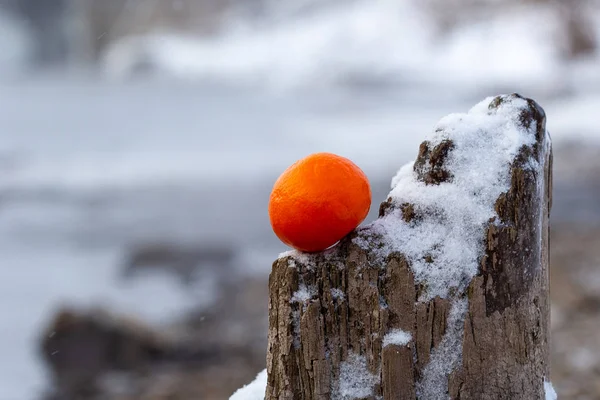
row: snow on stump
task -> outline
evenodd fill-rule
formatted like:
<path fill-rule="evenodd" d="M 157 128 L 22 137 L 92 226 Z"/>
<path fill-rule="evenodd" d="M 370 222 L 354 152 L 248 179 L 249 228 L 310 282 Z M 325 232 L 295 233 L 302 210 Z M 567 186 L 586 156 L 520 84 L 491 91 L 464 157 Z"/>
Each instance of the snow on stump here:
<path fill-rule="evenodd" d="M 409 399 L 543 399 L 549 375 L 548 220 L 551 203 L 552 162 L 551 143 L 545 128 L 545 112 L 533 101 L 514 94 L 486 99 L 465 114 L 451 114 L 440 121 L 427 141 L 421 144 L 416 161 L 402 168 L 394 178 L 389 198 L 381 204 L 379 219 L 346 237 L 338 246 L 321 253 L 309 255 L 293 251 L 284 254 L 274 263 L 269 282 L 269 323 L 266 400 Z"/>

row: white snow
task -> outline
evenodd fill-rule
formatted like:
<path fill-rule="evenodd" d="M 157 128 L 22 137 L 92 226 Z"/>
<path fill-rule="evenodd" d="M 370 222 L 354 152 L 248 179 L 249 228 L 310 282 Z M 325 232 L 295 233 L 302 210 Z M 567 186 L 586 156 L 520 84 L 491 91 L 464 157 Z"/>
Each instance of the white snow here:
<path fill-rule="evenodd" d="M 477 82 L 493 81 L 501 85 L 513 86 L 516 81 L 537 85 L 549 80 L 556 79 L 560 71 L 558 67 L 558 58 L 556 42 L 550 39 L 556 35 L 560 17 L 548 7 L 523 6 L 504 13 L 496 13 L 493 18 L 480 18 L 470 24 L 459 24 L 457 28 L 441 46 L 440 53 L 432 55 L 438 58 L 438 62 L 447 64 L 434 69 L 440 79 L 443 70 L 454 79 L 468 85 Z"/>
<path fill-rule="evenodd" d="M 447 323 L 446 332 L 442 339 L 441 343 L 432 351 L 429 363 L 424 367 L 422 380 L 417 384 L 417 398 L 425 400 L 447 400 L 448 383 L 447 376 L 461 364 L 462 360 L 462 339 L 465 315 L 468 309 L 468 302 L 465 298 L 454 302 L 451 309 Z"/>
<path fill-rule="evenodd" d="M 340 6 L 322 6 L 318 12 L 298 17 L 271 19 L 255 24 L 249 21 L 240 20 L 232 21 L 226 33 L 215 38 L 203 39 L 160 33 L 148 36 L 126 38 L 114 45 L 105 55 L 105 69 L 109 76 L 119 76 L 128 74 L 140 59 L 148 59 L 161 70 L 180 76 L 195 77 L 247 84 L 266 83 L 274 87 L 290 87 L 310 83 L 316 84 L 335 81 L 341 76 L 368 71 L 375 73 L 384 73 L 401 68 L 408 68 L 415 71 L 426 62 L 424 49 L 428 48 L 426 39 L 430 34 L 431 24 L 424 21 L 425 16 L 409 2 L 392 0 L 346 2 Z"/>
<path fill-rule="evenodd" d="M 295 267 L 295 260 L 305 265 L 309 265 L 312 259 L 311 254 L 306 253 L 293 249 L 279 254 L 278 259 L 290 257 L 289 261 L 289 265 Z"/>
<path fill-rule="evenodd" d="M 402 330 L 398 329 L 394 329 L 389 332 L 384 336 L 383 341 L 383 347 L 390 345 L 394 345 L 403 346 L 407 345 L 412 339 L 411 334 Z"/>
<path fill-rule="evenodd" d="M 331 290 L 331 294 L 333 298 L 338 300 L 343 301 L 345 298 L 344 292 L 338 288 L 332 288 Z"/>
<path fill-rule="evenodd" d="M 559 51 L 561 43 L 556 39 L 563 36 L 560 9 L 551 5 L 510 5 L 470 16 L 468 10 L 458 16 L 452 29 L 442 31 L 435 17 L 417 0 L 357 0 L 350 2 L 323 1 L 313 6 L 313 13 L 278 12 L 275 2 L 266 5 L 268 15 L 254 22 L 243 15 L 227 22 L 222 34 L 207 38 L 184 37 L 167 32 L 158 32 L 146 36 L 125 38 L 110 47 L 104 56 L 104 68 L 109 76 L 127 76 L 141 61 L 148 61 L 160 71 L 179 76 L 280 89 L 308 86 L 316 87 L 355 80 L 388 78 L 433 83 L 454 82 L 474 90 L 483 86 L 532 87 L 542 91 L 555 90 L 564 86 L 577 74 L 565 67 Z M 593 71 L 592 78 L 598 82 L 599 74 Z M 586 63 L 595 69 L 595 63 L 591 61 Z M 279 8 L 288 7 L 285 1 Z"/>
<path fill-rule="evenodd" d="M 339 387 L 334 389 L 332 400 L 349 400 L 366 398 L 372 395 L 374 385 L 379 384 L 379 374 L 374 374 L 369 371 L 366 359 L 364 356 L 351 353 L 345 361 L 341 363 L 340 370 Z"/>
<path fill-rule="evenodd" d="M 556 392 L 551 382 L 547 381 L 544 381 L 545 399 L 546 400 L 557 400 L 558 397 Z"/>
<path fill-rule="evenodd" d="M 316 288 L 302 284 L 300 284 L 298 289 L 293 295 L 290 301 L 293 303 L 295 302 L 300 303 L 305 303 L 311 299 L 312 297 L 316 295 Z"/>
<path fill-rule="evenodd" d="M 232 396 L 230 396 L 229 400 L 264 400 L 267 383 L 267 370 L 265 369 L 257 375 L 254 381 L 237 390 Z"/>
<path fill-rule="evenodd" d="M 453 181 L 437 185 L 426 185 L 418 180 L 412 164 L 405 165 L 392 180 L 393 188 L 389 195 L 397 206 L 406 203 L 413 204 L 417 213 L 422 213 L 423 219 L 417 223 L 404 223 L 399 208 L 368 225 L 354 241 L 366 250 L 378 236 L 383 242 L 378 255 L 381 261 L 394 250 L 405 254 L 414 273 L 416 282 L 426 284 L 427 290 L 422 294 L 421 301 L 427 301 L 437 296 L 445 298 L 451 288 L 463 289 L 477 272 L 483 250 L 484 226 L 495 215 L 494 204 L 498 197 L 510 188 L 509 166 L 521 146 L 532 144 L 535 139 L 535 123 L 527 130 L 518 121 L 519 110 L 527 105 L 524 99 L 514 99 L 504 103 L 495 111 L 489 111 L 488 106 L 492 98 L 488 98 L 474 107 L 466 114 L 452 114 L 442 119 L 428 138 L 432 147 L 447 139 L 451 139 L 455 147 L 450 151 L 446 165 Z M 432 263 L 425 260 L 428 256 L 432 258 Z"/>

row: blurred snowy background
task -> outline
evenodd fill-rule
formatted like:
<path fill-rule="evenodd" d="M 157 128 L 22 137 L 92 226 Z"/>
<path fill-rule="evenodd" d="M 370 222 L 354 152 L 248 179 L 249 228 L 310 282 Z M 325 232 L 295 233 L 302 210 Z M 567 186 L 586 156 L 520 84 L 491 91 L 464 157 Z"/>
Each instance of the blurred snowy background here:
<path fill-rule="evenodd" d="M 315 151 L 330 151 L 352 158 L 370 177 L 374 191 L 373 219 L 397 168 L 414 158 L 425 133 L 446 113 L 464 111 L 488 95 L 516 92 L 535 99 L 545 108 L 555 148 L 555 197 L 552 219 L 553 381 L 562 399 L 600 399 L 600 91 L 600 0 L 0 0 L 0 251 L 3 261 L 0 277 L 0 400 L 59 399 L 224 399 L 264 368 L 266 347 L 267 279 L 271 263 L 285 247 L 271 233 L 267 213 L 268 194 L 276 176 L 295 160 Z"/>

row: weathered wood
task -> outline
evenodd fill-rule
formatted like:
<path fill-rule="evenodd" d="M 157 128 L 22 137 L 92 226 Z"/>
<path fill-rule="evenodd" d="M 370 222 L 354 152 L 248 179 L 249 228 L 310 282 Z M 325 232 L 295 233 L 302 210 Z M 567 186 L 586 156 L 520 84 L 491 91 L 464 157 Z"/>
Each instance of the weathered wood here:
<path fill-rule="evenodd" d="M 268 378 L 266 399 L 326 400 L 331 399 L 477 399 L 544 399 L 544 378 L 549 377 L 548 342 L 549 311 L 548 288 L 548 218 L 551 205 L 552 162 L 550 141 L 546 133 L 544 112 L 534 101 L 528 100 L 518 116 L 523 127 L 535 129 L 535 144 L 521 147 L 510 167 L 510 190 L 502 194 L 495 203 L 496 218 L 489 221 L 482 233 L 479 271 L 462 287 L 453 288 L 447 296 L 428 299 L 422 296 L 429 289 L 416 281 L 409 258 L 398 252 L 392 252 L 383 260 L 378 258 L 376 249 L 381 245 L 374 239 L 366 250 L 355 243 L 356 233 L 346 238 L 333 249 L 311 256 L 293 253 L 274 262 L 269 282 L 269 328 L 267 364 Z M 451 169 L 446 168 L 446 160 L 454 146 L 450 138 L 435 145 L 423 142 L 413 168 L 420 180 L 427 185 L 453 184 Z M 391 198 L 380 205 L 380 217 L 389 217 L 394 210 L 400 210 L 399 217 L 407 223 L 419 224 L 421 210 L 413 204 L 394 204 Z M 384 337 L 396 329 L 411 335 L 408 343 L 383 346 Z M 496 97 L 489 106 L 492 110 L 521 97 L 513 95 Z M 348 381 L 339 377 L 349 370 L 359 379 L 351 383 L 365 388 L 346 387 Z M 458 351 L 459 358 L 445 360 L 445 351 Z M 430 362 L 435 357 L 444 361 L 443 365 Z M 432 262 L 434 255 L 426 255 L 425 262 Z M 531 168 L 532 161 L 541 167 Z"/>

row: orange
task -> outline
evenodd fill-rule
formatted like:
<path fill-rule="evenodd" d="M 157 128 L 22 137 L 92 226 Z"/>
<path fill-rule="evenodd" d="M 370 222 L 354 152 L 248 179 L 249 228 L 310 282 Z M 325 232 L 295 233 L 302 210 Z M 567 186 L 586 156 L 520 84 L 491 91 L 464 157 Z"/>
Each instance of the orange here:
<path fill-rule="evenodd" d="M 371 191 L 368 179 L 362 170 L 349 159 L 330 153 L 315 153 L 301 159 L 285 170 L 275 183 L 270 196 L 269 207 L 270 221 L 274 232 L 280 240 L 289 246 L 304 252 L 317 252 L 331 247 L 353 230 L 367 217 L 371 203 Z"/>

